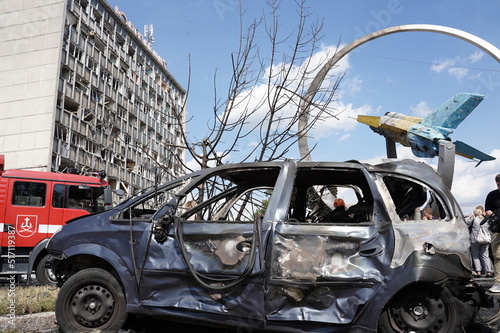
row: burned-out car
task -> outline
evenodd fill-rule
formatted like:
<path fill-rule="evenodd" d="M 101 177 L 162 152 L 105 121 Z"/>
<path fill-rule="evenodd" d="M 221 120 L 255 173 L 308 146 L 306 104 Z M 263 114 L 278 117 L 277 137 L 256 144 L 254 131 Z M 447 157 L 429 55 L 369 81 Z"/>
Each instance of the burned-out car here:
<path fill-rule="evenodd" d="M 206 325 L 222 325 L 292 332 L 456 332 L 474 316 L 474 310 L 484 299 L 484 293 L 471 282 L 469 232 L 457 203 L 437 173 L 425 164 L 409 160 L 395 160 L 372 165 L 352 161 L 340 163 L 290 161 L 225 165 L 196 172 L 155 188 L 140 196 L 131 198 L 111 210 L 72 221 L 51 238 L 47 248 L 52 257 L 52 268 L 61 287 L 56 305 L 57 320 L 63 331 L 117 330 L 123 325 L 128 314 L 158 317 Z M 342 197 L 347 204 L 347 212 L 340 219 L 328 218 L 333 199 Z M 424 208 L 432 209 L 433 219 L 423 219 L 421 213 Z"/>

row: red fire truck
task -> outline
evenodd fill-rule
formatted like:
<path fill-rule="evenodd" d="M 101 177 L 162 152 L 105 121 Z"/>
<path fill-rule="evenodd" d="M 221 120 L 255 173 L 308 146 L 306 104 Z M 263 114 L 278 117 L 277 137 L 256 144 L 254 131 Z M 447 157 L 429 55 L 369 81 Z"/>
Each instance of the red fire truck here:
<path fill-rule="evenodd" d="M 105 210 L 106 206 L 111 205 L 111 191 L 103 178 L 73 174 L 19 170 L 10 170 L 4 171 L 4 156 L 0 154 L 0 220 L 1 242 L 1 261 L 2 265 L 0 275 L 10 277 L 26 274 L 29 278 L 33 271 L 38 282 L 43 285 L 49 285 L 54 283 L 50 270 L 45 268 L 48 256 L 45 250 L 45 246 L 51 236 L 64 225 L 66 221 L 84 215 L 99 212 Z"/>

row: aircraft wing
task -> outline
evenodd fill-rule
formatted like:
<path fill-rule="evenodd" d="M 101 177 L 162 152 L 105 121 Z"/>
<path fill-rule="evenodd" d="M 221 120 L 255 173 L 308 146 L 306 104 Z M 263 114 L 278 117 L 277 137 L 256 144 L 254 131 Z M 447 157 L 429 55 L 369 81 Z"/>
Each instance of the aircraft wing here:
<path fill-rule="evenodd" d="M 478 166 L 481 162 L 486 161 L 495 160 L 495 157 L 486 154 L 470 146 L 463 142 L 459 141 L 454 141 L 455 147 L 455 153 L 461 156 L 471 159 L 475 159 L 481 161 L 477 164 Z"/>

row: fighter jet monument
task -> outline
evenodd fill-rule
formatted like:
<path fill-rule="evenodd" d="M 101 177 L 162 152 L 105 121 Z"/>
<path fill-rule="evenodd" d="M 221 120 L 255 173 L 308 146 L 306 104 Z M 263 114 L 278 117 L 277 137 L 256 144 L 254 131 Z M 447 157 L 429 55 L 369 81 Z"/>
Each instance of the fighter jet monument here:
<path fill-rule="evenodd" d="M 357 116 L 357 121 L 366 124 L 375 132 L 386 137 L 387 158 L 397 158 L 395 144 L 397 142 L 411 148 L 414 155 L 418 157 L 440 157 L 438 171 L 449 183 L 450 188 L 453 175 L 454 163 L 453 153 L 479 161 L 477 165 L 484 161 L 494 160 L 495 158 L 480 151 L 460 141 L 451 142 L 449 136 L 458 126 L 477 106 L 484 99 L 483 95 L 468 93 L 459 93 L 454 96 L 423 118 L 415 117 L 393 112 L 388 112 L 381 117 L 361 115 Z"/>

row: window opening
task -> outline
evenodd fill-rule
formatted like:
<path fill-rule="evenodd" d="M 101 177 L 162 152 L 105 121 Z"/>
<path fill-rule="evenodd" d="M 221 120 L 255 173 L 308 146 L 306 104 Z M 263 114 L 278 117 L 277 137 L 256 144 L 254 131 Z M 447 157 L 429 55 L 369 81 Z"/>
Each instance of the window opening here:
<path fill-rule="evenodd" d="M 90 187 L 86 185 L 73 185 L 55 184 L 54 187 L 52 202 L 52 206 L 56 208 L 81 209 L 91 213 L 104 211 L 104 189 L 96 186 Z"/>
<path fill-rule="evenodd" d="M 16 181 L 14 184 L 12 203 L 13 205 L 22 206 L 26 206 L 41 207 L 45 206 L 46 193 L 47 185 L 44 183 L 28 182 Z"/>
<path fill-rule="evenodd" d="M 362 171 L 354 169 L 313 169 L 306 168 L 298 170 L 288 215 L 288 220 L 292 222 L 323 223 L 371 223 L 373 212 L 373 198 L 366 179 Z M 339 201 L 335 200 L 343 199 Z"/>
<path fill-rule="evenodd" d="M 251 223 L 257 220 L 262 220 L 264 215 L 276 181 L 279 173 L 279 168 L 273 168 L 271 169 L 249 169 L 225 171 L 206 179 L 193 188 L 183 198 L 178 207 L 178 215 L 187 220 L 247 222 Z"/>
<path fill-rule="evenodd" d="M 409 179 L 390 176 L 386 176 L 383 178 L 385 184 L 388 189 L 396 208 L 396 212 L 403 221 L 424 219 L 423 214 L 424 210 L 429 211 L 433 218 L 426 217 L 425 219 L 446 219 L 447 217 L 447 213 L 438 194 L 428 186 Z"/>

